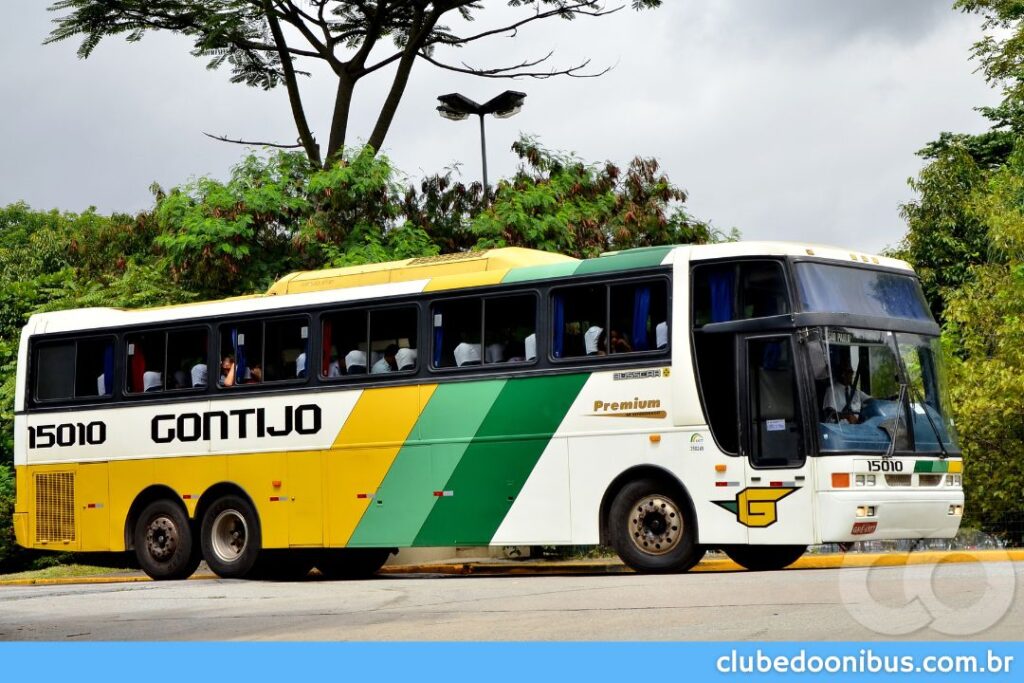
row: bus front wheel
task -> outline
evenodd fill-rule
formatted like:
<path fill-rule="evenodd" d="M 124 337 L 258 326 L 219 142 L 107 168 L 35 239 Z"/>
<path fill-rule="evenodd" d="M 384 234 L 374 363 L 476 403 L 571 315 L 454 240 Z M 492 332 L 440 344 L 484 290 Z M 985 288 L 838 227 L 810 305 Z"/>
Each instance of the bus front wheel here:
<path fill-rule="evenodd" d="M 242 578 L 252 570 L 260 554 L 261 546 L 261 532 L 258 517 L 254 508 L 248 501 L 238 495 L 226 495 L 216 500 L 206 511 L 203 517 L 201 539 L 203 557 L 212 571 L 222 578 Z"/>
<path fill-rule="evenodd" d="M 200 558 L 193 539 L 192 528 L 188 517 L 183 508 L 174 501 L 160 498 L 150 503 L 144 508 L 136 521 L 133 533 L 133 540 L 136 556 L 140 566 L 146 574 L 155 580 L 166 580 L 185 579 L 196 571 Z"/>
<path fill-rule="evenodd" d="M 628 483 L 617 493 L 609 509 L 608 527 L 612 544 L 620 557 L 628 566 L 641 573 L 665 573 L 684 572 L 696 565 L 705 552 L 696 542 L 696 529 L 690 507 L 684 493 L 658 479 L 640 479 Z"/>
<path fill-rule="evenodd" d="M 748 545 L 739 545 L 722 548 L 726 555 L 736 563 L 750 571 L 769 571 L 780 570 L 794 563 L 806 552 L 807 546 L 789 545 L 768 546 Z"/>

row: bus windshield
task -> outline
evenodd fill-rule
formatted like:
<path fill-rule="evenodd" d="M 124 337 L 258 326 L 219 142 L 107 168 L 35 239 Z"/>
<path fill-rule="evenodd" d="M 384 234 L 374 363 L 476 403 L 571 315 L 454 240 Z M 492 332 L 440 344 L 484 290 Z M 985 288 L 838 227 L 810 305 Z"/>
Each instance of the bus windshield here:
<path fill-rule="evenodd" d="M 801 305 L 805 312 L 836 312 L 870 316 L 930 321 L 932 317 L 918 281 L 912 274 L 876 270 L 862 267 L 808 262 L 798 262 L 795 268 L 796 277 L 799 284 Z"/>
<path fill-rule="evenodd" d="M 950 416 L 940 344 L 936 337 L 871 330 L 829 327 L 814 330 L 809 348 L 815 379 L 821 450 L 835 452 L 861 451 L 878 453 L 911 452 L 944 454 L 959 453 Z"/>

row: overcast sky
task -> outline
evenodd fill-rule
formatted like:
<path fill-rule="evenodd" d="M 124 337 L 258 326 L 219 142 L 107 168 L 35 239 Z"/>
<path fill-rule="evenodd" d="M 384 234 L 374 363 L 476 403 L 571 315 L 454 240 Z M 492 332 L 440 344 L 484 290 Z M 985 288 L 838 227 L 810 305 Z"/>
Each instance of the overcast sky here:
<path fill-rule="evenodd" d="M 568 65 L 585 58 L 614 70 L 599 79 L 479 80 L 418 63 L 384 150 L 411 180 L 456 163 L 467 181 L 480 177 L 479 140 L 475 121 L 455 123 L 437 117 L 435 96 L 455 90 L 481 101 L 507 88 L 528 92 L 525 109 L 513 119 L 488 121 L 490 178 L 511 174 L 517 161 L 508 148 L 521 132 L 537 136 L 546 147 L 575 152 L 585 160 L 626 162 L 635 155 L 655 156 L 673 180 L 688 190 L 690 212 L 724 229 L 738 227 L 745 238 L 814 241 L 874 251 L 897 243 L 905 231 L 898 206 L 912 196 L 905 182 L 922 166 L 914 152 L 943 131 L 978 132 L 986 126 L 973 107 L 998 101 L 968 58 L 969 45 L 981 35 L 977 18 L 956 13 L 942 0 L 667 0 L 662 10 L 571 22 L 553 21 L 446 56 L 484 66 L 507 65 L 554 50 L 556 64 Z M 38 1 L 11 3 L 0 29 L 3 104 L 0 113 L 0 205 L 22 200 L 39 209 L 134 211 L 151 206 L 150 183 L 172 186 L 204 173 L 223 178 L 245 150 L 202 137 L 201 130 L 251 139 L 294 141 L 295 135 L 284 89 L 268 93 L 228 83 L 228 71 L 212 72 L 189 54 L 186 40 L 153 33 L 136 45 L 110 38 L 85 62 L 75 58 L 76 42 L 43 47 L 52 17 Z M 388 80 L 386 76 L 362 83 L 349 131 L 356 139 L 368 137 Z M 311 119 L 324 145 L 335 83 L 316 76 L 303 84 Z M 510 16 L 499 0 L 487 0 L 476 30 L 490 26 L 488 15 Z"/>

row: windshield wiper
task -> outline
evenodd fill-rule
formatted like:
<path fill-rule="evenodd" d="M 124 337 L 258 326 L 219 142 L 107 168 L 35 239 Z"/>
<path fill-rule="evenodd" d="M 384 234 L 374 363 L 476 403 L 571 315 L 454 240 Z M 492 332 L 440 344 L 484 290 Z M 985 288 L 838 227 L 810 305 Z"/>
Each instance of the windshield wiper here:
<path fill-rule="evenodd" d="M 906 383 L 901 382 L 897 402 L 898 407 L 892 434 L 890 437 L 890 443 L 885 454 L 884 458 L 891 458 L 894 454 L 899 431 L 901 418 L 903 414 L 907 392 L 908 387 Z"/>

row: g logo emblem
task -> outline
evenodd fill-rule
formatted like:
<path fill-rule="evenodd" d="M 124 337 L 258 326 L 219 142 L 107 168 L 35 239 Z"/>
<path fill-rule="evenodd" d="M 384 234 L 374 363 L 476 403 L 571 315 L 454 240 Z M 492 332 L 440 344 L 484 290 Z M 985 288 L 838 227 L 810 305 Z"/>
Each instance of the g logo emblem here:
<path fill-rule="evenodd" d="M 770 526 L 777 521 L 777 502 L 799 489 L 795 487 L 748 487 L 738 493 L 734 501 L 713 501 L 714 503 L 736 515 L 739 522 L 747 527 L 762 528 Z"/>

